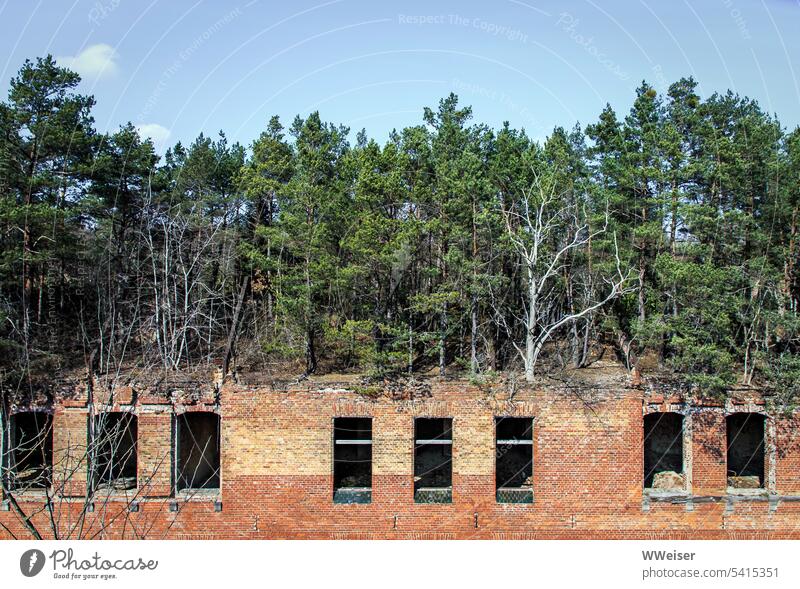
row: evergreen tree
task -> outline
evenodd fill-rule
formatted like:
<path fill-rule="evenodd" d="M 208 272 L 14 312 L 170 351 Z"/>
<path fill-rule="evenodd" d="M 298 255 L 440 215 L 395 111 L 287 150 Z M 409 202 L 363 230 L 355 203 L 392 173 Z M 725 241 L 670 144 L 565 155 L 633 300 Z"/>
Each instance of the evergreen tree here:
<path fill-rule="evenodd" d="M 464 370 L 476 376 L 484 370 L 525 370 L 526 374 L 589 365 L 612 346 L 627 367 L 665 371 L 690 388 L 721 393 L 736 383 L 761 385 L 786 404 L 796 399 L 800 360 L 800 129 L 788 133 L 753 100 L 728 92 L 701 99 L 693 78 L 678 79 L 662 97 L 645 82 L 636 91 L 630 111 L 622 118 L 608 105 L 588 127 L 556 128 L 540 145 L 506 123 L 497 131 L 471 121 L 472 111 L 451 94 L 423 113 L 421 124 L 394 131 L 383 146 L 360 131 L 350 147 L 347 128 L 323 122 L 318 112 L 294 121 L 287 133 L 275 116 L 248 151 L 221 134 L 170 147 L 161 159 L 130 123 L 105 136 L 95 132 L 91 115 L 94 100 L 75 91 L 80 78 L 48 57 L 24 64 L 0 108 L 0 316 L 4 387 L 50 377 L 58 367 L 86 369 L 87 384 L 132 369 L 190 370 L 220 364 L 225 375 L 244 365 L 303 363 L 304 375 L 322 370 L 354 370 L 385 378 L 400 372 Z"/>
<path fill-rule="evenodd" d="M 74 93 L 81 77 L 57 65 L 51 55 L 32 62 L 27 60 L 16 77 L 11 80 L 7 103 L 2 106 L 3 158 L 4 193 L 0 217 L 4 236 L 1 267 L 3 289 L 14 303 L 10 318 L 23 355 L 11 371 L 22 365 L 26 371 L 34 362 L 58 363 L 61 349 L 59 342 L 67 285 L 68 267 L 80 249 L 76 232 L 81 227 L 77 207 L 84 194 L 89 175 L 94 136 L 91 113 L 94 98 Z M 31 356 L 34 346 L 45 353 Z"/>

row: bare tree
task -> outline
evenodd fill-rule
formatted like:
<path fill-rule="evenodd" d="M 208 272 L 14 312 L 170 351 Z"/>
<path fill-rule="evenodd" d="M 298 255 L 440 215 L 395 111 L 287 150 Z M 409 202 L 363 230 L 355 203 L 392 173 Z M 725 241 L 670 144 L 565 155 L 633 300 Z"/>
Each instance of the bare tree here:
<path fill-rule="evenodd" d="M 568 309 L 564 307 L 564 266 L 608 231 L 609 212 L 605 211 L 599 228 L 592 228 L 585 204 L 576 199 L 572 202 L 560 193 L 554 170 L 534 171 L 532 186 L 510 204 L 501 208 L 507 237 L 523 268 L 524 316 L 516 318 L 524 327 L 524 340 L 519 342 L 518 331 L 510 328 L 504 317 L 502 320 L 524 364 L 526 381 L 533 382 L 536 365 L 544 346 L 558 330 L 590 315 L 630 289 L 633 273 L 632 269 L 623 270 L 615 233 L 612 235 L 613 251 L 613 270 L 600 278 L 603 284 L 583 291 L 591 296 L 573 302 Z"/>
<path fill-rule="evenodd" d="M 151 264 L 152 299 L 149 306 L 153 312 L 143 320 L 143 332 L 153 334 L 159 357 L 164 368 L 174 370 L 191 365 L 191 360 L 203 341 L 210 348 L 215 344 L 213 334 L 223 334 L 226 330 L 219 320 L 231 304 L 224 296 L 224 284 L 213 284 L 208 278 L 209 268 L 217 259 L 212 259 L 220 239 L 221 225 L 205 225 L 195 222 L 200 213 L 193 208 L 186 212 L 176 207 L 166 210 L 150 207 L 148 220 L 141 236 L 147 258 Z"/>

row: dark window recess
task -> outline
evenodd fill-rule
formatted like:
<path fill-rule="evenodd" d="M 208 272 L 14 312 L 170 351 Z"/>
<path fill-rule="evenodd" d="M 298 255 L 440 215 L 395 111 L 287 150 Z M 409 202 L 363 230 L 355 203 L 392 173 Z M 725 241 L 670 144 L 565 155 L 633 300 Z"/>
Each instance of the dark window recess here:
<path fill-rule="evenodd" d="M 128 490 L 137 488 L 137 450 L 138 422 L 136 416 L 130 413 L 118 412 L 104 412 L 94 416 L 93 459 L 95 488 L 105 488 L 111 490 Z"/>
<path fill-rule="evenodd" d="M 334 419 L 334 503 L 369 503 L 371 499 L 372 475 L 372 420 L 368 418 L 348 418 L 343 417 Z"/>
<path fill-rule="evenodd" d="M 452 418 L 416 418 L 415 423 L 414 481 L 415 503 L 452 503 Z"/>
<path fill-rule="evenodd" d="M 736 413 L 728 416 L 726 420 L 727 438 L 727 482 L 729 487 L 738 489 L 757 488 L 764 488 L 765 450 L 764 436 L 765 432 L 765 416 L 755 413 Z"/>
<path fill-rule="evenodd" d="M 212 412 L 188 412 L 177 417 L 177 437 L 176 482 L 178 491 L 189 489 L 218 489 L 220 485 L 220 416 Z"/>
<path fill-rule="evenodd" d="M 41 412 L 20 412 L 12 415 L 10 419 L 10 442 L 8 483 L 11 489 L 20 490 L 40 488 L 46 488 L 50 486 L 52 473 L 52 415 Z"/>
<path fill-rule="evenodd" d="M 644 441 L 643 445 L 644 459 L 644 487 L 665 490 L 684 490 L 683 447 L 683 415 L 672 412 L 658 412 L 644 415 Z"/>
<path fill-rule="evenodd" d="M 495 418 L 496 434 L 496 500 L 501 503 L 533 503 L 533 418 Z"/>

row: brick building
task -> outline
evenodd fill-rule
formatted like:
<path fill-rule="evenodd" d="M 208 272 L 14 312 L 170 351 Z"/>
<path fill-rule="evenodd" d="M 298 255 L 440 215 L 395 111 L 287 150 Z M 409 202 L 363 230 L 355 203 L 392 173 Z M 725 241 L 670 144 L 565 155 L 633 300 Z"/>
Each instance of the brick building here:
<path fill-rule="evenodd" d="M 24 461 L 8 464 L 9 449 L 37 428 L 52 428 L 41 438 L 53 446 L 43 460 L 52 462 L 53 511 L 43 508 L 45 489 L 29 488 L 4 495 L 0 515 L 0 537 L 30 537 L 19 514 L 24 512 L 45 537 L 57 528 L 60 537 L 221 539 L 278 538 L 442 539 L 489 538 L 800 538 L 800 431 L 797 414 L 770 414 L 758 395 L 741 391 L 722 404 L 630 387 L 624 374 L 586 385 L 556 384 L 544 388 L 435 379 L 386 390 L 331 379 L 293 384 L 242 382 L 221 386 L 124 387 L 107 396 L 98 393 L 91 416 L 85 393 L 58 394 L 46 400 L 9 403 L 4 444 L 7 466 L 12 470 Z M 122 433 L 115 448 L 101 446 L 90 460 L 85 447 L 107 423 Z"/>

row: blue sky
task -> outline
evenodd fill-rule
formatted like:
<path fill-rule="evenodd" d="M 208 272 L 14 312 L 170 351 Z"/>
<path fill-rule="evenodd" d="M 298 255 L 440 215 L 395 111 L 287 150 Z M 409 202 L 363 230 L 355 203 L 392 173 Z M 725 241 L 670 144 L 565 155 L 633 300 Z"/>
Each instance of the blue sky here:
<path fill-rule="evenodd" d="M 574 1 L 530 0 L 390 2 L 351 0 L 313 0 L 309 2 L 178 0 L 0 0 L 0 74 L 4 88 L 26 58 L 51 53 L 84 75 L 81 90 L 96 96 L 95 119 L 100 130 L 111 130 L 130 120 L 158 142 L 160 147 L 224 129 L 230 138 L 249 145 L 273 114 L 280 115 L 284 123 L 318 109 L 325 120 L 350 126 L 353 133 L 364 126 L 370 135 L 384 141 L 391 129 L 421 122 L 422 110 L 453 91 L 474 108 L 474 120 L 498 127 L 505 119 L 536 137 L 546 136 L 554 126 L 593 122 L 607 101 L 621 112 L 629 109 L 635 88 L 644 78 L 660 90 L 683 75 L 694 75 L 704 96 L 729 89 L 757 99 L 765 110 L 777 113 L 785 126 L 793 129 L 800 121 L 800 0 L 578 0 Z"/>

